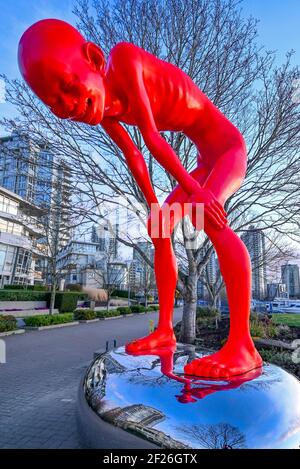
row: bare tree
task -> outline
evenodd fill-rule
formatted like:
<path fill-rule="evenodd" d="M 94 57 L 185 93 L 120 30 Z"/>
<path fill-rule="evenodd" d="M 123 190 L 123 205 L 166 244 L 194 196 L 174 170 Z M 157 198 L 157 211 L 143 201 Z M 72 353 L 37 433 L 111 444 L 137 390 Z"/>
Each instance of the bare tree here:
<path fill-rule="evenodd" d="M 299 241 L 299 126 L 299 105 L 295 96 L 294 83 L 299 77 L 299 68 L 292 66 L 292 53 L 288 53 L 284 65 L 276 66 L 276 53 L 265 50 L 257 45 L 256 19 L 245 19 L 240 9 L 240 2 L 233 0 L 125 0 L 78 0 L 74 9 L 80 29 L 86 38 L 99 44 L 107 54 L 118 41 L 130 41 L 184 70 L 243 133 L 248 145 L 248 167 L 246 179 L 240 190 L 227 201 L 226 208 L 231 226 L 239 233 L 243 233 L 250 223 L 259 225 L 266 232 L 275 232 L 294 242 Z M 7 99 L 19 109 L 22 118 L 1 122 L 9 129 L 20 128 L 33 135 L 46 137 L 68 161 L 73 160 L 73 173 L 80 196 L 90 206 L 86 212 L 91 220 L 100 206 L 108 202 L 122 205 L 126 200 L 126 210 L 133 214 L 134 223 L 145 223 L 148 213 L 144 198 L 128 170 L 124 157 L 100 127 L 93 128 L 68 121 L 57 120 L 32 94 L 23 82 L 6 80 Z M 209 259 L 211 248 L 208 239 L 200 234 L 200 244 L 195 247 L 186 246 L 185 237 L 177 287 L 184 300 L 181 341 L 194 342 L 198 278 Z M 147 150 L 137 129 L 126 126 L 135 143 L 145 156 L 151 178 L 161 200 L 175 186 L 176 181 L 159 166 Z M 172 146 L 188 170 L 192 170 L 196 163 L 194 145 L 179 132 L 164 132 L 164 137 Z M 122 243 L 131 247 L 135 245 L 134 237 L 122 234 L 118 237 Z M 151 259 L 141 252 L 146 262 L 152 265 Z M 202 255 L 204 246 L 206 254 Z"/>
<path fill-rule="evenodd" d="M 189 426 L 185 425 L 179 428 L 180 433 L 187 435 L 201 445 L 202 448 L 209 449 L 239 449 L 246 448 L 246 437 L 238 428 L 226 423 L 218 423 L 220 424 L 208 425 L 193 425 Z"/>

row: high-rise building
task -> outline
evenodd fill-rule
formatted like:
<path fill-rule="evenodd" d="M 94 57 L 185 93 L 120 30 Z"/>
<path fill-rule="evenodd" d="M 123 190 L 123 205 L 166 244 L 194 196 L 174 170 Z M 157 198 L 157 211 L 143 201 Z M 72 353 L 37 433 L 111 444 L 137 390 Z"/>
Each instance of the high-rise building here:
<path fill-rule="evenodd" d="M 154 247 L 150 241 L 141 241 L 136 243 L 136 248 L 133 249 L 133 258 L 130 266 L 129 279 L 131 288 L 142 292 L 148 289 L 154 294 L 155 292 L 155 280 L 154 271 L 149 265 L 140 253 L 137 248 L 144 252 L 147 258 L 153 263 L 154 261 Z"/>
<path fill-rule="evenodd" d="M 44 221 L 49 230 L 50 236 L 57 238 L 54 234 L 57 228 L 58 233 L 57 246 L 61 247 L 69 241 L 70 223 L 70 171 L 66 163 L 56 155 L 55 148 L 51 147 L 47 142 L 39 143 L 34 142 L 28 135 L 14 133 L 10 136 L 0 138 L 0 185 L 18 195 L 28 202 L 44 209 Z"/>
<path fill-rule="evenodd" d="M 91 241 L 98 244 L 101 251 L 105 251 L 110 262 L 111 261 L 118 258 L 118 251 L 119 245 L 117 237 L 118 235 L 119 227 L 117 222 L 113 227 L 108 220 L 103 220 L 98 226 L 94 225 L 92 227 Z"/>
<path fill-rule="evenodd" d="M 268 300 L 273 300 L 276 298 L 286 298 L 287 296 L 287 291 L 286 284 L 282 283 L 278 283 L 272 282 L 274 283 L 268 283 L 267 286 L 267 296 Z"/>
<path fill-rule="evenodd" d="M 39 220 L 42 214 L 42 209 L 25 200 L 21 197 L 4 188 L 0 187 L 0 287 L 7 285 L 27 285 L 42 282 L 42 273 L 38 267 L 38 260 L 47 256 L 39 245 L 38 240 L 43 234 L 43 227 L 39 224 Z"/>
<path fill-rule="evenodd" d="M 103 271 L 105 268 L 105 252 L 98 243 L 76 240 L 72 240 L 58 251 L 57 260 L 57 268 L 60 278 L 64 279 L 66 285 L 75 284 L 80 284 L 84 286 L 91 286 L 99 288 L 103 287 Z"/>
<path fill-rule="evenodd" d="M 296 264 L 286 264 L 281 266 L 281 270 L 282 282 L 286 285 L 287 293 L 289 297 L 296 298 L 300 297 L 300 285 L 299 270 L 299 266 Z"/>
<path fill-rule="evenodd" d="M 251 225 L 247 231 L 242 234 L 241 238 L 245 244 L 249 252 L 251 260 L 252 266 L 252 298 L 262 300 L 266 298 L 267 293 L 266 282 L 266 257 L 265 236 L 262 230 L 258 229 Z"/>
<path fill-rule="evenodd" d="M 202 271 L 199 277 L 197 285 L 197 295 L 199 299 L 207 299 L 208 295 L 208 287 L 214 285 L 217 279 L 217 263 L 216 256 L 213 250 L 206 265 Z M 204 248 L 201 248 L 201 255 L 204 256 L 205 252 Z"/>

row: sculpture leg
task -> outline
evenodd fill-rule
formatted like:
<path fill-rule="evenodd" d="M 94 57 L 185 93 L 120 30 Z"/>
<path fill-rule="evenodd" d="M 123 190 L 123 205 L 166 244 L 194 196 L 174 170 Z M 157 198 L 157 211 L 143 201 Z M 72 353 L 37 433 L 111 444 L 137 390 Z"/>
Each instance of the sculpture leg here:
<path fill-rule="evenodd" d="M 220 231 L 216 230 L 205 224 L 205 230 L 212 242 L 216 250 L 221 271 L 226 287 L 230 313 L 230 330 L 228 340 L 221 350 L 209 356 L 197 359 L 186 365 L 185 372 L 192 375 L 217 378 L 222 377 L 229 377 L 245 373 L 262 365 L 262 360 L 254 345 L 250 334 L 249 325 L 251 290 L 251 264 L 249 254 L 244 244 L 231 228 L 227 227 Z"/>
<path fill-rule="evenodd" d="M 159 320 L 157 329 L 150 335 L 132 342 L 126 345 L 126 351 L 130 353 L 135 353 L 144 350 L 149 350 L 161 347 L 171 346 L 176 343 L 172 322 L 175 292 L 177 280 L 177 264 L 171 241 L 171 233 L 176 225 L 182 217 L 183 209 L 172 212 L 171 223 L 164 216 L 169 212 L 162 209 L 159 229 L 155 234 L 153 231 L 153 220 L 149 219 L 148 226 L 148 231 L 155 248 L 154 264 L 160 311 L 159 312 Z M 188 200 L 188 196 L 178 185 L 168 197 L 165 202 L 163 207 L 167 206 L 171 206 L 175 203 L 180 207 Z M 191 173 L 199 180 L 204 181 L 207 176 L 207 170 L 203 167 L 199 167 Z M 162 237 L 161 224 L 166 223 L 169 231 L 169 237 Z"/>
<path fill-rule="evenodd" d="M 172 318 L 173 316 L 174 296 L 177 280 L 177 270 L 176 259 L 173 250 L 171 240 L 167 239 L 157 238 L 153 240 L 155 248 L 154 264 L 159 301 L 159 320 L 157 328 L 154 332 L 147 336 L 138 340 L 135 340 L 126 345 L 126 351 L 130 353 L 134 353 L 145 350 L 151 350 L 156 348 L 172 346 L 177 342 L 173 330 Z"/>

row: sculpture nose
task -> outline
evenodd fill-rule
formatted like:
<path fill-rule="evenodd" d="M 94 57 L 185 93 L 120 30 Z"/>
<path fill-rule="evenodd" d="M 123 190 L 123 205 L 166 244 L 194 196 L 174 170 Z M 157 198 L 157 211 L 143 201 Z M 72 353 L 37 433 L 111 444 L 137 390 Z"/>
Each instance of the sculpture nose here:
<path fill-rule="evenodd" d="M 51 109 L 54 114 L 58 117 L 63 118 L 67 118 L 76 114 L 76 109 L 78 105 L 78 99 L 74 98 L 70 99 L 70 97 L 60 97 L 58 101 L 55 106 Z"/>

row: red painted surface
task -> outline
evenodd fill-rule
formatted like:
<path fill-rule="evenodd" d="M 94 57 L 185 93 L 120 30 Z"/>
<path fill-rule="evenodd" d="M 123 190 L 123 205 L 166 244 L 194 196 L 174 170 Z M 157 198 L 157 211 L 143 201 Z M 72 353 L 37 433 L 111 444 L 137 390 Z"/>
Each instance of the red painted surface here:
<path fill-rule="evenodd" d="M 76 29 L 63 21 L 50 19 L 37 22 L 24 33 L 19 43 L 19 67 L 25 80 L 39 98 L 60 118 L 66 118 L 92 125 L 100 124 L 122 151 L 127 161 L 128 166 L 145 197 L 149 206 L 158 203 L 143 156 L 121 124 L 126 123 L 138 127 L 149 150 L 156 159 L 177 181 L 178 185 L 167 198 L 163 205 L 177 203 L 182 206 L 186 203 L 204 204 L 204 229 L 215 247 L 227 291 L 231 321 L 228 341 L 220 351 L 210 356 L 195 360 L 186 366 L 186 373 L 210 377 L 226 377 L 243 373 L 260 366 L 262 361 L 254 346 L 249 330 L 250 297 L 251 289 L 251 266 L 248 252 L 242 241 L 228 225 L 223 206 L 225 202 L 241 185 L 245 176 L 247 155 L 244 140 L 237 128 L 223 115 L 184 72 L 172 64 L 163 61 L 131 43 L 120 42 L 112 49 L 106 63 L 102 50 L 96 45 L 86 41 Z M 147 337 L 134 341 L 126 346 L 129 353 L 174 345 L 175 341 L 172 325 L 172 316 L 177 275 L 176 261 L 170 238 L 161 236 L 152 238 L 155 249 L 155 270 L 160 306 L 158 329 Z M 175 152 L 160 134 L 162 130 L 181 131 L 193 141 L 198 150 L 197 168 L 189 174 Z M 180 214 L 176 213 L 169 228 L 171 232 L 180 219 Z M 165 212 L 161 211 L 160 223 L 164 223 Z"/>
<path fill-rule="evenodd" d="M 174 372 L 174 357 L 176 350 L 176 346 L 170 346 L 165 348 L 155 349 L 145 352 L 140 352 L 132 353 L 132 355 L 137 356 L 146 355 L 157 356 L 160 361 L 161 372 L 168 377 L 184 385 L 180 392 L 180 394 L 175 396 L 178 401 L 182 403 L 194 403 L 194 402 L 216 392 L 230 390 L 238 388 L 243 384 L 259 377 L 262 373 L 262 367 L 255 368 L 248 372 L 235 376 L 227 377 L 221 381 L 216 378 L 193 378 L 188 376 L 178 375 Z"/>

